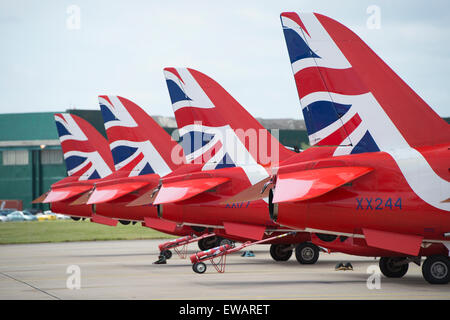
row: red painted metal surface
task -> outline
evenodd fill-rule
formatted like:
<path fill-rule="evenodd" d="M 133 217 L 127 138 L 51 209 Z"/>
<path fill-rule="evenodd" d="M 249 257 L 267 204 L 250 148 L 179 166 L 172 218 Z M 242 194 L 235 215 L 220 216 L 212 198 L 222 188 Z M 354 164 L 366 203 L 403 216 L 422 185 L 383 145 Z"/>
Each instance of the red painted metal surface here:
<path fill-rule="evenodd" d="M 274 194 L 273 203 L 284 202 L 291 202 L 302 201 L 318 197 L 360 177 L 372 171 L 372 169 L 367 167 L 335 167 L 331 168 L 325 168 L 312 170 L 308 170 L 286 173 L 278 175 Z"/>
<path fill-rule="evenodd" d="M 184 180 L 172 182 L 166 183 L 168 184 L 163 184 L 156 197 L 153 203 L 154 204 L 174 203 L 189 199 L 226 182 L 230 180 L 227 178 L 218 178 L 204 178 L 189 180 Z"/>
<path fill-rule="evenodd" d="M 105 186 L 97 186 L 91 195 L 87 203 L 87 204 L 102 203 L 112 201 L 130 193 L 139 189 L 147 185 L 149 183 L 142 181 L 132 181 L 128 182 L 124 182 Z"/>
<path fill-rule="evenodd" d="M 58 188 L 52 189 L 47 195 L 43 203 L 57 202 L 69 199 L 81 194 L 91 189 L 93 185 L 77 185 L 73 185 L 68 187 Z"/>

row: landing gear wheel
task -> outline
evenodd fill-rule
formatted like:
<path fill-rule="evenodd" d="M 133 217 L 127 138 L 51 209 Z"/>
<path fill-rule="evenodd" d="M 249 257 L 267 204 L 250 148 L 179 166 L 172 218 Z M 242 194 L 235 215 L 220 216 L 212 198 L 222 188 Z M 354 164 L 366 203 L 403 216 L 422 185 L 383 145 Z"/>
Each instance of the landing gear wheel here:
<path fill-rule="evenodd" d="M 315 264 L 317 261 L 319 257 L 319 248 L 315 245 L 312 243 L 308 242 L 304 242 L 297 245 L 295 249 L 295 254 L 297 261 L 301 264 Z"/>
<path fill-rule="evenodd" d="M 400 278 L 404 276 L 407 272 L 409 267 L 409 263 L 401 263 L 406 259 L 402 257 L 382 257 L 379 262 L 379 266 L 381 271 L 383 275 L 389 278 Z"/>
<path fill-rule="evenodd" d="M 205 263 L 201 262 L 196 262 L 198 263 L 194 263 L 192 267 L 194 272 L 201 274 L 205 272 L 207 268 Z"/>
<path fill-rule="evenodd" d="M 228 239 L 223 238 L 222 237 L 218 243 L 219 246 L 228 245 L 233 246 L 234 242 Z"/>
<path fill-rule="evenodd" d="M 290 245 L 282 244 L 272 244 L 270 248 L 270 254 L 272 258 L 276 261 L 287 261 L 292 255 L 293 250 L 292 250 Z"/>
<path fill-rule="evenodd" d="M 167 259 L 167 260 L 171 258 L 172 256 L 172 252 L 169 250 L 164 250 L 159 254 L 162 255 Z"/>
<path fill-rule="evenodd" d="M 167 264 L 167 260 L 165 256 L 161 254 L 160 254 L 157 261 L 156 261 L 152 264 Z"/>
<path fill-rule="evenodd" d="M 119 221 L 122 225 L 126 225 L 130 224 L 130 221 L 128 220 L 119 220 Z"/>
<path fill-rule="evenodd" d="M 216 236 L 212 236 L 212 237 L 205 238 L 198 241 L 198 246 L 201 251 L 204 251 L 215 247 L 217 243 L 217 238 Z"/>
<path fill-rule="evenodd" d="M 78 217 L 71 216 L 71 219 L 75 221 L 78 221 L 82 218 Z"/>
<path fill-rule="evenodd" d="M 435 256 L 431 256 L 426 259 L 422 266 L 422 273 L 425 280 L 431 284 L 448 284 L 450 281 L 450 260 L 447 256 L 436 255 Z"/>

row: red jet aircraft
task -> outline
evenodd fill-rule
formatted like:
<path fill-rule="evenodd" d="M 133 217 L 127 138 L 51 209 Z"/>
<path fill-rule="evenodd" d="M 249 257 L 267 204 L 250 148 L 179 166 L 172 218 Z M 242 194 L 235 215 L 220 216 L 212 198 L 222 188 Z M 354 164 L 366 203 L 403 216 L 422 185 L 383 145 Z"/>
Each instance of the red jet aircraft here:
<path fill-rule="evenodd" d="M 327 235 L 322 239 L 332 241 L 338 237 L 350 237 L 356 246 L 396 252 L 396 257 L 381 256 L 380 269 L 386 277 L 401 277 L 405 275 L 410 261 L 420 264 L 422 255 L 427 257 L 422 266 L 423 276 L 430 283 L 438 284 L 450 282 L 449 247 L 450 243 L 450 127 L 353 32 L 341 24 L 323 15 L 287 12 L 281 14 L 281 20 L 299 96 L 312 148 L 313 157 L 308 157 L 308 152 L 300 153 L 274 168 L 271 179 L 269 205 L 271 218 L 281 225 Z"/>

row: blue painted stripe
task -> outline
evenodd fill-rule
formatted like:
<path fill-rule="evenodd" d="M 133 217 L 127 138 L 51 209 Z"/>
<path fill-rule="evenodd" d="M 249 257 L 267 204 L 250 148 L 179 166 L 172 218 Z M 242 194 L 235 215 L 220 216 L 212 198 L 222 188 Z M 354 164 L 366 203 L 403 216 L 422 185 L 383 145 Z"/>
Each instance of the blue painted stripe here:
<path fill-rule="evenodd" d="M 380 151 L 380 150 L 369 131 L 367 131 L 361 139 L 353 149 L 351 153 L 352 154 L 362 153 L 367 152 L 376 152 Z"/>
<path fill-rule="evenodd" d="M 87 158 L 85 157 L 73 155 L 74 156 L 70 156 L 67 158 L 65 160 L 67 171 L 70 171 L 82 164 Z"/>
<path fill-rule="evenodd" d="M 61 137 L 67 135 L 71 135 L 71 134 L 63 124 L 57 121 L 56 122 L 57 131 L 60 138 Z"/>
<path fill-rule="evenodd" d="M 307 129 L 308 135 L 314 134 L 316 132 L 328 126 L 340 118 L 347 113 L 351 106 L 352 105 L 347 105 L 335 103 L 330 101 L 317 101 L 312 103 L 305 107 L 302 111 L 304 116 L 305 122 Z"/>
<path fill-rule="evenodd" d="M 116 165 L 127 159 L 133 155 L 137 150 L 139 148 L 126 146 L 121 145 L 116 147 L 111 150 L 113 158 L 115 165 Z"/>
<path fill-rule="evenodd" d="M 152 168 L 148 162 L 144 167 L 139 174 L 139 175 L 152 174 L 156 172 L 152 169 Z"/>
<path fill-rule="evenodd" d="M 321 57 L 314 53 L 299 34 L 293 30 L 289 28 L 284 28 L 283 30 L 288 50 L 291 63 L 306 58 L 319 58 Z"/>
<path fill-rule="evenodd" d="M 203 147 L 204 146 L 214 138 L 214 135 L 198 131 L 190 131 L 182 136 L 181 139 L 180 143 L 182 147 L 185 154 L 190 154 L 195 151 Z"/>
<path fill-rule="evenodd" d="M 103 104 L 100 104 L 101 111 L 104 123 L 106 123 L 110 121 L 117 120 L 118 120 L 115 116 L 107 106 Z"/>
<path fill-rule="evenodd" d="M 97 171 L 98 170 L 94 170 L 94 172 L 90 175 L 92 176 L 89 176 L 88 180 L 97 179 L 101 178 L 100 177 L 100 176 Z"/>
<path fill-rule="evenodd" d="M 174 103 L 185 100 L 191 100 L 179 86 L 173 80 L 167 79 L 169 80 L 166 80 L 167 85 L 172 104 L 176 104 Z"/>
<path fill-rule="evenodd" d="M 232 160 L 228 153 L 225 153 L 224 157 L 222 159 L 219 163 L 215 168 L 216 169 L 226 168 L 230 167 L 234 167 L 236 166 Z"/>

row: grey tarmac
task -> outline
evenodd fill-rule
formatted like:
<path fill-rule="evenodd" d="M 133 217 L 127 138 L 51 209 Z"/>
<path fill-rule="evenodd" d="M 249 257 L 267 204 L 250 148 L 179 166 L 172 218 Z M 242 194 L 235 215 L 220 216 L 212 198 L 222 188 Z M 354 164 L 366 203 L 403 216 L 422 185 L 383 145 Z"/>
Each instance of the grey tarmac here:
<path fill-rule="evenodd" d="M 403 279 L 389 279 L 381 276 L 379 289 L 369 289 L 367 283 L 369 278 L 377 268 L 379 262 L 373 258 L 352 256 L 338 253 L 329 254 L 322 253 L 316 265 L 300 265 L 293 255 L 288 262 L 276 262 L 271 259 L 268 245 L 261 245 L 248 248 L 255 252 L 255 257 L 242 257 L 239 253 L 228 256 L 225 274 L 218 274 L 209 262 L 205 274 L 195 274 L 188 259 L 180 259 L 176 254 L 164 265 L 154 265 L 159 253 L 158 245 L 162 240 L 126 240 L 118 241 L 75 242 L 15 245 L 0 245 L 0 299 L 136 299 L 217 299 L 221 300 L 240 299 L 450 299 L 450 285 L 430 285 L 422 277 L 421 268 L 414 264 L 410 264 L 410 269 Z M 349 262 L 353 265 L 354 271 L 335 271 L 335 266 L 339 261 Z M 80 270 L 80 289 L 72 288 L 70 277 L 74 276 L 73 270 Z M 188 249 L 188 253 L 194 253 L 198 249 L 194 243 Z M 369 283 L 376 283 L 370 279 Z"/>

